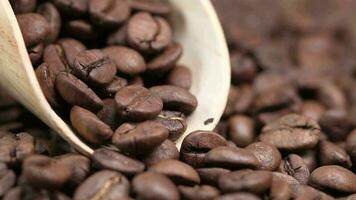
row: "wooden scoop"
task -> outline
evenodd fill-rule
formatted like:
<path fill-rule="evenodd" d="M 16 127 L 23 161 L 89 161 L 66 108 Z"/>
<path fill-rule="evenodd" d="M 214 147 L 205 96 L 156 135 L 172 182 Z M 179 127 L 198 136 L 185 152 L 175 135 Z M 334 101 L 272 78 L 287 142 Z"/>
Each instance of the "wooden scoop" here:
<path fill-rule="evenodd" d="M 230 65 L 227 47 L 222 30 L 215 12 L 209 0 L 169 0 L 175 10 L 171 20 L 173 24 L 175 32 L 175 40 L 182 44 L 184 49 L 184 53 L 180 63 L 188 67 L 192 70 L 193 80 L 191 91 L 198 99 L 198 106 L 195 112 L 187 118 L 187 122 L 188 126 L 187 130 L 176 143 L 179 150 L 184 138 L 187 134 L 195 130 L 212 130 L 218 122 L 223 112 L 227 99 L 230 83 Z M 54 112 L 45 98 L 41 90 L 32 66 L 15 16 L 8 0 L 0 0 L 0 84 L 21 103 L 61 136 L 65 140 L 76 148 L 80 152 L 86 155 L 92 154 L 93 150 L 88 145 L 81 141 L 66 123 Z"/>

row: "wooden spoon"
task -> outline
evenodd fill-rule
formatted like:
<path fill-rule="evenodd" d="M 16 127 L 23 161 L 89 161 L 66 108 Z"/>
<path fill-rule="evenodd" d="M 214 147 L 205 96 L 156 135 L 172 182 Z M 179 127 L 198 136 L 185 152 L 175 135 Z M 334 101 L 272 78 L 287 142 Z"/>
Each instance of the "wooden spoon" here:
<path fill-rule="evenodd" d="M 193 80 L 191 91 L 197 98 L 199 104 L 196 110 L 187 120 L 188 127 L 186 132 L 182 136 L 176 143 L 179 150 L 184 137 L 190 132 L 196 130 L 212 130 L 218 122 L 223 112 L 227 99 L 230 82 L 230 65 L 227 47 L 222 30 L 215 12 L 209 0 L 170 0 L 175 11 L 171 19 L 175 32 L 175 39 L 183 45 L 184 49 L 184 53 L 180 63 L 188 67 L 192 70 Z M 93 150 L 76 136 L 70 128 L 52 109 L 46 100 L 42 92 L 36 77 L 32 66 L 15 16 L 8 0 L 0 0 L 0 84 L 20 102 L 60 135 L 64 139 L 73 146 L 80 152 L 86 155 L 92 154 Z"/>

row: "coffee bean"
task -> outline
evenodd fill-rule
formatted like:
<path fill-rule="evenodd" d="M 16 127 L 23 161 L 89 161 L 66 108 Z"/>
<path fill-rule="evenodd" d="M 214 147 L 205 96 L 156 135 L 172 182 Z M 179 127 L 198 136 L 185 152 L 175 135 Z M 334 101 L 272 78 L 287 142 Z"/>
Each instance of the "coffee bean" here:
<path fill-rule="evenodd" d="M 180 152 L 180 159 L 190 165 L 194 167 L 200 167 L 204 165 L 204 158 L 207 152 L 219 146 L 226 146 L 227 144 L 226 140 L 224 138 L 217 134 L 213 132 L 207 131 L 195 131 L 186 136 L 183 141 L 182 144 Z"/>
<path fill-rule="evenodd" d="M 293 177 L 289 175 L 278 172 L 272 172 L 272 176 L 273 178 L 271 179 L 278 181 L 283 181 L 290 185 L 298 185 L 300 184 L 298 180 L 297 180 Z"/>
<path fill-rule="evenodd" d="M 69 65 L 73 66 L 74 64 L 75 59 L 78 54 L 86 50 L 86 46 L 84 44 L 77 40 L 70 38 L 63 38 L 59 40 L 58 43 L 61 48 L 63 52 L 62 53 L 65 57 L 66 60 Z"/>
<path fill-rule="evenodd" d="M 178 66 L 174 68 L 169 72 L 169 73 L 166 80 L 166 84 L 178 86 L 188 90 L 191 88 L 192 82 L 192 73 L 190 69 L 184 66 Z"/>
<path fill-rule="evenodd" d="M 55 89 L 55 85 L 56 75 L 52 68 L 46 63 L 43 63 L 35 70 L 36 76 L 41 88 L 43 93 L 50 105 L 56 108 L 60 107 L 61 103 L 61 102 L 57 93 Z"/>
<path fill-rule="evenodd" d="M 346 104 L 346 98 L 343 92 L 339 87 L 334 84 L 330 82 L 322 84 L 321 85 L 318 91 L 318 99 L 320 99 L 321 103 L 332 110 L 341 110 L 345 109 Z"/>
<path fill-rule="evenodd" d="M 41 60 L 44 50 L 44 44 L 42 43 L 40 43 L 27 49 L 32 65 L 37 65 L 40 60 Z"/>
<path fill-rule="evenodd" d="M 230 172 L 230 170 L 222 168 L 199 168 L 195 170 L 198 172 L 198 173 L 201 179 L 201 183 L 206 184 L 212 185 L 214 186 L 218 186 L 218 181 L 220 176 L 229 172 Z"/>
<path fill-rule="evenodd" d="M 272 178 L 272 180 L 269 197 L 274 200 L 287 200 L 291 199 L 292 194 L 291 188 L 290 188 L 288 183 L 283 180 L 280 180 Z"/>
<path fill-rule="evenodd" d="M 37 13 L 43 16 L 47 21 L 49 25 L 49 33 L 46 40 L 46 43 L 52 43 L 57 40 L 58 37 L 60 32 L 61 26 L 61 17 L 58 10 L 57 9 L 52 3 L 46 2 L 48 3 L 44 3 L 38 6 L 37 11 Z"/>
<path fill-rule="evenodd" d="M 103 102 L 103 108 L 97 114 L 98 119 L 107 124 L 113 130 L 115 130 L 118 126 L 119 121 L 119 117 L 116 110 L 116 103 L 114 99 L 104 99 Z"/>
<path fill-rule="evenodd" d="M 217 167 L 221 167 L 230 169 L 251 168 L 255 169 L 259 166 L 259 162 L 257 158 L 250 152 L 247 150 L 243 149 L 239 149 L 235 147 L 217 147 L 217 148 L 210 150 L 206 155 L 204 159 L 204 163 L 207 165 Z"/>
<path fill-rule="evenodd" d="M 73 20 L 66 23 L 64 28 L 65 28 L 66 33 L 71 36 L 82 41 L 93 41 L 98 39 L 99 37 L 99 33 L 95 28 L 94 26 L 89 23 L 90 22 L 83 20 L 79 19 L 77 20 Z"/>
<path fill-rule="evenodd" d="M 347 152 L 351 158 L 353 165 L 356 165 L 356 130 L 355 130 L 351 132 L 348 136 L 346 140 L 346 148 Z"/>
<path fill-rule="evenodd" d="M 316 151 L 310 150 L 308 151 L 307 151 L 301 155 L 299 155 L 303 158 L 304 162 L 307 166 L 310 172 L 314 170 L 318 165 L 318 163 Z"/>
<path fill-rule="evenodd" d="M 4 163 L 0 163 L 0 197 L 4 196 L 4 194 L 8 191 L 15 185 L 16 181 L 16 176 L 15 172 L 7 168 L 6 164 Z"/>
<path fill-rule="evenodd" d="M 163 102 L 164 108 L 179 111 L 184 113 L 185 114 L 189 114 L 195 110 L 198 104 L 197 101 L 196 97 L 193 95 L 188 91 L 182 88 L 176 86 L 164 85 L 160 85 L 162 86 L 157 86 L 150 88 L 150 90 L 161 98 Z"/>
<path fill-rule="evenodd" d="M 268 190 L 269 189 L 272 182 L 272 173 L 267 171 L 263 171 L 246 169 L 223 174 L 219 179 L 219 188 L 220 188 L 222 192 L 227 193 L 243 191 L 251 192 L 256 194 L 260 194 Z"/>
<path fill-rule="evenodd" d="M 292 198 L 295 199 L 300 200 L 309 199 L 313 199 L 330 200 L 334 200 L 334 198 L 330 196 L 325 193 L 315 189 L 309 186 L 305 185 L 302 185 L 296 184 L 294 185 L 290 185 L 292 192 Z"/>
<path fill-rule="evenodd" d="M 261 142 L 256 142 L 251 144 L 246 147 L 246 150 L 250 151 L 259 161 L 260 165 L 259 164 L 258 169 L 263 170 L 269 170 L 271 171 L 276 169 L 279 165 L 281 161 L 281 155 L 277 148 L 274 146 L 267 143 Z"/>
<path fill-rule="evenodd" d="M 160 99 L 158 95 L 143 87 L 139 86 L 128 86 L 121 89 L 116 93 L 115 98 L 119 114 L 124 119 L 131 120 L 140 121 L 148 119 L 152 119 L 158 115 L 161 111 L 163 106 L 162 100 Z"/>
<path fill-rule="evenodd" d="M 33 137 L 27 133 L 23 132 L 23 133 L 14 134 L 5 132 L 1 137 L 0 135 L 0 162 L 4 162 L 12 165 L 18 163 L 28 156 L 35 153 L 35 147 L 34 149 L 35 142 Z"/>
<path fill-rule="evenodd" d="M 126 175 L 134 175 L 143 171 L 145 167 L 144 164 L 138 161 L 125 156 L 117 152 L 109 150 L 102 148 L 94 150 L 94 154 L 90 157 L 93 161 L 95 166 L 101 169 L 106 169 L 118 171 Z"/>
<path fill-rule="evenodd" d="M 50 32 L 49 24 L 45 18 L 38 14 L 32 13 L 29 13 L 25 14 L 20 14 L 16 16 L 18 23 L 20 27 L 23 38 L 25 42 L 26 47 L 30 47 L 34 45 L 36 45 L 44 41 L 47 37 Z"/>
<path fill-rule="evenodd" d="M 308 182 L 310 173 L 308 168 L 303 159 L 299 156 L 295 154 L 290 154 L 285 158 L 283 159 L 279 167 L 278 171 L 283 172 L 281 173 L 287 174 L 293 177 L 301 183 L 299 184 L 307 184 Z"/>
<path fill-rule="evenodd" d="M 104 142 L 110 138 L 113 134 L 113 132 L 110 127 L 99 119 L 96 115 L 85 109 L 78 106 L 74 106 L 71 110 L 70 117 L 71 123 L 74 128 L 78 133 L 79 134 L 88 141 L 94 144 L 100 144 Z"/>
<path fill-rule="evenodd" d="M 86 157 L 82 155 L 74 153 L 68 153 L 70 154 L 65 154 L 55 157 L 58 163 L 61 163 L 66 165 L 70 167 L 71 169 L 71 175 L 69 179 L 69 184 L 75 186 L 79 185 L 88 175 L 90 171 L 90 160 Z"/>
<path fill-rule="evenodd" d="M 332 141 L 338 141 L 345 140 L 347 136 L 352 130 L 354 126 L 344 111 L 336 110 L 330 110 L 326 112 L 325 112 L 323 116 L 321 118 L 319 122 L 322 129 L 327 135 L 330 139 Z"/>
<path fill-rule="evenodd" d="M 150 166 L 159 162 L 162 160 L 173 159 L 179 159 L 179 152 L 175 144 L 171 141 L 167 139 L 158 146 L 152 150 L 149 154 L 144 157 L 144 163 L 149 166 Z"/>
<path fill-rule="evenodd" d="M 67 61 L 63 48 L 59 45 L 47 45 L 45 49 L 43 54 L 43 58 L 44 62 L 48 64 L 48 66 L 51 70 L 57 76 L 60 72 L 64 72 L 69 67 Z"/>
<path fill-rule="evenodd" d="M 127 26 L 126 24 L 125 24 L 124 24 L 115 31 L 113 32 L 108 36 L 106 41 L 107 45 L 111 46 L 116 45 L 126 45 Z"/>
<path fill-rule="evenodd" d="M 218 200 L 262 200 L 261 198 L 256 195 L 252 193 L 242 192 L 237 192 L 239 193 L 235 193 L 227 194 L 223 195 L 215 199 Z"/>
<path fill-rule="evenodd" d="M 154 121 L 159 123 L 166 127 L 169 131 L 169 139 L 173 141 L 177 140 L 185 131 L 187 127 L 187 124 L 185 119 L 185 115 L 179 112 L 171 111 L 167 111 L 163 110 Z"/>
<path fill-rule="evenodd" d="M 79 16 L 82 15 L 87 12 L 88 8 L 88 0 L 53 0 L 53 2 L 59 10 L 67 15 L 75 16 Z"/>
<path fill-rule="evenodd" d="M 315 122 L 308 119 L 302 116 L 294 114 L 290 114 L 283 117 L 269 124 L 264 127 L 260 136 L 261 141 L 266 142 L 272 144 L 278 148 L 278 149 L 292 151 L 302 150 L 309 149 L 313 148 L 318 143 L 320 135 L 320 129 L 319 125 Z"/>
<path fill-rule="evenodd" d="M 126 177 L 118 172 L 106 170 L 102 170 L 92 175 L 83 182 L 75 191 L 73 199 L 76 200 L 99 199 L 103 200 L 116 199 L 120 199 L 129 196 L 130 184 Z"/>
<path fill-rule="evenodd" d="M 70 74 L 65 72 L 62 72 L 57 75 L 55 83 L 56 88 L 62 98 L 68 103 L 72 105 L 77 105 L 95 112 L 98 111 L 102 108 L 103 104 L 102 100 L 83 82 L 74 76 Z"/>
<path fill-rule="evenodd" d="M 335 144 L 328 141 L 321 141 L 319 145 L 319 155 L 320 163 L 323 165 L 338 165 L 342 166 L 346 168 L 350 168 L 352 164 L 349 156 L 344 149 L 340 147 Z"/>
<path fill-rule="evenodd" d="M 240 53 L 241 52 L 232 52 L 230 57 L 231 65 L 231 76 L 232 82 L 237 84 L 240 83 L 246 82 L 250 82 L 255 78 L 257 71 L 257 67 L 255 62 L 249 57 Z"/>
<path fill-rule="evenodd" d="M 164 1 L 160 0 L 137 0 L 133 1 L 130 1 L 130 5 L 134 10 L 150 12 L 151 13 L 159 15 L 166 15 L 170 13 L 171 13 L 172 10 L 171 5 Z"/>
<path fill-rule="evenodd" d="M 202 185 L 200 186 L 196 186 L 192 187 L 186 186 L 179 186 L 178 188 L 183 199 L 188 200 L 205 200 L 214 199 L 218 197 L 220 193 L 219 190 L 214 187 L 207 185 Z"/>
<path fill-rule="evenodd" d="M 86 82 L 95 86 L 99 86 L 104 85 L 110 83 L 114 79 L 116 72 L 116 67 L 109 58 L 103 53 L 99 50 L 89 50 L 81 52 L 77 55 L 72 66 L 71 66 L 73 71 L 75 75 L 85 82 Z"/>
<path fill-rule="evenodd" d="M 11 6 L 15 13 L 17 14 L 24 13 L 28 13 L 34 11 L 36 6 L 37 0 L 10 0 Z"/>
<path fill-rule="evenodd" d="M 58 162 L 55 160 L 49 157 L 41 155 L 34 155 L 27 157 L 24 161 L 22 165 L 22 170 L 23 168 L 22 174 L 26 180 L 28 182 L 34 186 L 46 188 L 59 188 L 69 180 L 72 173 L 71 167 L 63 163 Z"/>
<path fill-rule="evenodd" d="M 323 166 L 316 169 L 311 173 L 310 179 L 309 181 L 311 185 L 316 187 L 317 188 L 328 190 L 333 190 L 338 192 L 349 193 L 347 194 L 354 193 L 355 193 L 356 189 L 356 175 L 352 172 L 342 167 L 334 165 L 330 165 L 328 166 Z"/>
<path fill-rule="evenodd" d="M 120 126 L 115 132 L 112 138 L 112 143 L 116 146 L 123 152 L 134 155 L 146 154 L 153 150 L 156 147 L 160 145 L 163 141 L 167 139 L 168 135 L 168 131 L 165 127 L 158 123 L 150 121 L 146 121 L 138 124 L 137 125 L 125 123 Z"/>
<path fill-rule="evenodd" d="M 130 12 L 130 8 L 129 1 L 127 0 L 100 0 L 102 1 L 94 0 L 89 0 L 89 12 L 91 19 L 96 25 L 109 28 L 116 28 L 129 18 Z"/>
<path fill-rule="evenodd" d="M 250 118 L 246 116 L 240 115 L 236 115 L 229 118 L 229 134 L 228 134 L 231 140 L 239 147 L 244 147 L 248 145 L 253 141 L 255 134 L 255 125 L 254 121 Z"/>
<path fill-rule="evenodd" d="M 155 16 L 155 17 L 150 14 L 146 12 L 139 12 L 132 16 L 128 22 L 127 29 L 127 40 L 130 46 L 140 51 L 145 52 L 158 52 L 164 49 L 171 43 L 172 37 L 172 32 L 170 27 L 167 21 L 160 17 Z"/>
<path fill-rule="evenodd" d="M 100 94 L 105 97 L 114 97 L 117 92 L 122 88 L 128 85 L 128 81 L 125 79 L 121 77 L 115 76 L 111 83 L 108 84 L 101 88 L 101 90 Z"/>
<path fill-rule="evenodd" d="M 146 70 L 146 63 L 144 59 L 139 53 L 134 50 L 133 49 L 122 46 L 109 46 L 111 47 L 104 48 L 103 51 L 106 55 L 108 55 L 115 64 L 119 73 L 121 73 L 133 76 L 134 75 L 142 73 Z"/>
<path fill-rule="evenodd" d="M 132 185 L 134 194 L 135 194 L 137 199 L 147 200 L 151 199 L 172 200 L 176 200 L 180 199 L 179 197 L 179 193 L 176 186 L 174 185 L 172 181 L 165 176 L 157 173 L 150 172 L 146 172 L 138 175 L 132 180 Z"/>
<path fill-rule="evenodd" d="M 177 160 L 170 159 L 168 160 L 163 160 L 151 166 L 148 170 L 154 172 L 162 174 L 167 176 L 173 180 L 176 184 L 191 185 L 199 184 L 200 183 L 200 179 L 198 173 L 190 166 L 182 162 Z"/>
<path fill-rule="evenodd" d="M 151 73 L 161 73 L 166 72 L 173 68 L 176 64 L 178 60 L 181 56 L 183 52 L 182 46 L 180 44 L 176 43 L 172 43 L 160 54 L 156 57 L 149 61 L 147 65 L 147 70 Z"/>
<path fill-rule="evenodd" d="M 315 121 L 319 121 L 321 117 L 325 111 L 325 107 L 323 105 L 316 101 L 304 101 L 301 106 L 301 115 L 302 115 L 311 119 Z"/>

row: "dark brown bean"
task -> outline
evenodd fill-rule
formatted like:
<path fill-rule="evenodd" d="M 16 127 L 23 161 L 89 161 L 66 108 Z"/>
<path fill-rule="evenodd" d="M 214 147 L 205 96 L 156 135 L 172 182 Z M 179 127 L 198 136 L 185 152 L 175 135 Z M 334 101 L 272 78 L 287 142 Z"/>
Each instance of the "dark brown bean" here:
<path fill-rule="evenodd" d="M 308 168 L 303 159 L 299 156 L 295 154 L 291 154 L 282 160 L 278 170 L 279 171 L 282 173 L 287 174 L 293 177 L 301 183 L 299 184 L 307 184 L 308 182 L 310 173 Z"/>
<path fill-rule="evenodd" d="M 0 135 L 0 162 L 4 162 L 10 164 L 15 164 L 21 161 L 26 157 L 30 155 L 35 153 L 35 142 L 33 136 L 29 135 L 29 134 L 24 132 L 22 133 L 15 134 L 4 132 L 3 131 L 3 135 Z"/>
<path fill-rule="evenodd" d="M 38 64 L 38 63 L 41 59 L 43 55 L 44 49 L 44 44 L 42 43 L 40 43 L 36 45 L 27 49 L 32 65 L 34 65 L 34 66 Z"/>
<path fill-rule="evenodd" d="M 321 165 L 338 165 L 342 166 L 346 168 L 350 168 L 352 164 L 349 156 L 344 149 L 339 146 L 335 144 L 325 140 L 326 141 L 321 141 L 319 145 L 319 158 Z"/>
<path fill-rule="evenodd" d="M 214 187 L 207 185 L 203 185 L 199 186 L 195 186 L 193 187 L 185 186 L 179 186 L 178 188 L 180 192 L 183 199 L 186 200 L 207 200 L 214 199 L 218 197 L 220 193 L 219 190 Z"/>
<path fill-rule="evenodd" d="M 55 83 L 56 88 L 62 98 L 68 103 L 72 105 L 77 105 L 95 112 L 98 111 L 102 108 L 103 104 L 102 100 L 83 82 L 72 75 L 66 72 L 62 72 L 57 75 Z"/>
<path fill-rule="evenodd" d="M 116 110 L 116 103 L 114 99 L 104 99 L 103 102 L 103 108 L 97 113 L 97 117 L 102 121 L 108 125 L 113 130 L 114 130 L 118 127 L 119 123 L 119 117 Z"/>
<path fill-rule="evenodd" d="M 100 0 L 102 1 L 94 0 L 89 0 L 89 12 L 91 19 L 96 25 L 109 28 L 116 28 L 129 18 L 130 13 L 131 9 L 130 8 L 129 1 L 127 0 Z"/>
<path fill-rule="evenodd" d="M 147 70 L 151 73 L 161 73 L 166 72 L 168 71 L 174 67 L 181 56 L 183 52 L 183 49 L 181 45 L 177 43 L 172 43 L 160 54 L 156 57 L 151 60 L 147 65 Z"/>
<path fill-rule="evenodd" d="M 191 185 L 199 184 L 200 183 L 200 179 L 198 173 L 190 166 L 182 162 L 177 160 L 170 159 L 168 160 L 163 160 L 151 166 L 148 170 L 154 172 L 162 174 L 167 176 L 173 180 L 176 184 Z"/>
<path fill-rule="evenodd" d="M 323 105 L 316 101 L 303 101 L 302 105 L 301 106 L 301 115 L 302 115 L 311 119 L 318 122 L 325 111 L 325 107 Z"/>
<path fill-rule="evenodd" d="M 275 200 L 287 200 L 291 199 L 292 193 L 291 189 L 289 185 L 286 181 L 282 180 L 279 180 L 272 177 L 272 181 L 270 190 L 270 194 L 269 195 L 270 199 Z"/>
<path fill-rule="evenodd" d="M 93 155 L 91 157 L 95 166 L 101 169 L 108 169 L 118 171 L 126 175 L 134 175 L 143 171 L 145 167 L 144 164 L 137 160 L 132 159 L 121 154 L 117 152 L 109 150 L 104 148 L 100 148 L 95 150 Z"/>
<path fill-rule="evenodd" d="M 61 72 L 67 71 L 65 70 L 68 68 L 69 68 L 65 54 L 65 52 L 60 45 L 49 45 L 44 49 L 43 58 L 44 62 L 48 64 L 48 66 L 53 72 L 56 76 Z"/>
<path fill-rule="evenodd" d="M 238 52 L 233 52 L 230 57 L 231 65 L 231 76 L 232 82 L 236 84 L 246 82 L 250 82 L 255 78 L 257 71 L 257 67 L 255 61 L 250 58 Z"/>
<path fill-rule="evenodd" d="M 149 166 L 150 166 L 157 163 L 162 160 L 173 159 L 179 159 L 179 152 L 175 144 L 171 141 L 167 139 L 154 149 L 147 155 L 144 158 L 144 163 Z"/>
<path fill-rule="evenodd" d="M 156 122 L 150 121 L 146 121 L 136 125 L 125 123 L 120 126 L 115 132 L 114 136 L 112 138 L 112 143 L 122 151 L 128 154 L 137 155 L 147 154 L 162 143 L 162 142 L 168 138 L 168 130 L 162 125 Z"/>
<path fill-rule="evenodd" d="M 192 73 L 190 69 L 184 66 L 177 66 L 170 71 L 166 79 L 166 83 L 170 85 L 173 85 L 181 87 L 185 89 L 189 90 L 192 84 Z"/>
<path fill-rule="evenodd" d="M 38 14 L 33 13 L 29 13 L 27 14 L 21 14 L 16 16 L 19 25 L 22 33 L 23 38 L 25 42 L 26 47 L 30 47 L 34 45 L 36 45 L 44 41 L 47 37 L 50 31 L 49 25 L 46 19 L 40 15 Z"/>
<path fill-rule="evenodd" d="M 51 3 L 47 2 L 48 3 L 44 3 L 38 6 L 37 11 L 37 13 L 43 16 L 47 21 L 49 25 L 49 33 L 45 41 L 46 41 L 47 45 L 49 43 L 53 43 L 58 37 L 60 32 L 61 26 L 61 17 L 56 7 Z"/>
<path fill-rule="evenodd" d="M 59 46 L 61 47 L 63 52 L 61 53 L 65 56 L 66 60 L 69 65 L 73 65 L 75 59 L 78 54 L 86 50 L 86 46 L 84 44 L 77 40 L 70 38 L 63 38 L 58 41 Z"/>
<path fill-rule="evenodd" d="M 65 30 L 67 34 L 77 39 L 85 41 L 93 41 L 98 39 L 99 37 L 99 33 L 92 24 L 91 24 L 87 21 L 79 19 L 75 20 L 69 21 L 65 24 Z"/>
<path fill-rule="evenodd" d="M 228 134 L 231 140 L 239 147 L 244 147 L 250 144 L 254 140 L 255 132 L 255 122 L 250 118 L 246 116 L 240 115 L 236 115 L 231 117 L 230 116 L 228 124 L 229 130 Z"/>
<path fill-rule="evenodd" d="M 84 138 L 91 143 L 96 144 L 101 144 L 107 140 L 110 139 L 113 134 L 113 132 L 109 126 L 97 118 L 97 116 L 91 112 L 85 109 L 78 106 L 74 106 L 71 110 L 70 115 L 71 124 L 78 133 L 79 134 Z"/>
<path fill-rule="evenodd" d="M 158 95 L 143 87 L 134 85 L 132 86 L 128 86 L 121 89 L 116 93 L 115 98 L 117 104 L 118 112 L 121 117 L 126 120 L 131 120 L 140 121 L 150 119 L 152 119 L 158 115 L 161 111 L 163 107 L 162 101 Z"/>
<path fill-rule="evenodd" d="M 168 109 L 175 110 L 182 112 L 185 114 L 189 114 L 193 112 L 196 108 L 198 105 L 197 98 L 188 91 L 182 88 L 176 86 L 164 85 L 160 85 L 162 86 L 157 86 L 150 88 L 150 92 L 151 91 L 156 94 L 161 98 L 163 102 L 164 108 Z"/>
<path fill-rule="evenodd" d="M 185 131 L 187 127 L 187 122 L 186 124 L 185 116 L 183 113 L 171 111 L 167 111 L 163 110 L 154 121 L 159 123 L 166 127 L 169 131 L 169 139 L 173 141 L 177 140 Z"/>
<path fill-rule="evenodd" d="M 128 81 L 124 78 L 116 76 L 115 76 L 111 83 L 108 84 L 102 87 L 101 90 L 100 94 L 105 97 L 114 97 L 117 92 L 122 88 L 128 85 Z"/>
<path fill-rule="evenodd" d="M 207 184 L 215 186 L 218 186 L 218 181 L 220 176 L 229 172 L 230 172 L 230 170 L 222 168 L 199 168 L 195 170 L 198 172 L 198 173 L 201 179 L 201 183 L 203 184 Z"/>
<path fill-rule="evenodd" d="M 353 124 L 344 111 L 340 110 L 330 110 L 326 112 L 325 112 L 323 116 L 321 118 L 319 122 L 320 125 L 323 131 L 327 134 L 328 138 L 332 141 L 338 141 L 345 140 L 347 136 L 352 130 L 354 126 Z"/>
<path fill-rule="evenodd" d="M 272 171 L 276 169 L 279 165 L 281 161 L 281 155 L 277 148 L 274 146 L 270 144 L 262 142 L 255 142 L 246 147 L 246 150 L 250 151 L 255 157 L 259 160 L 260 164 L 257 169 L 264 170 L 268 170 Z"/>

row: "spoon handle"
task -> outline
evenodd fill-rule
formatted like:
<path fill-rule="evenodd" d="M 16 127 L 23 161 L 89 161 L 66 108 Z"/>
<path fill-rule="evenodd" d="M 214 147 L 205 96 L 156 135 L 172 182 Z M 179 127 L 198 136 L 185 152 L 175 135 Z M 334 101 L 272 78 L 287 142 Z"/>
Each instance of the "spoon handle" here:
<path fill-rule="evenodd" d="M 15 15 L 12 10 L 10 3 L 6 0 L 0 0 L 0 79 L 0 84 L 15 98 L 19 101 L 27 108 L 49 126 L 59 134 L 69 143 L 75 147 L 80 152 L 86 155 L 92 154 L 93 150 L 81 141 L 68 126 L 52 109 L 46 100 L 41 90 L 28 55 L 26 49 Z"/>

